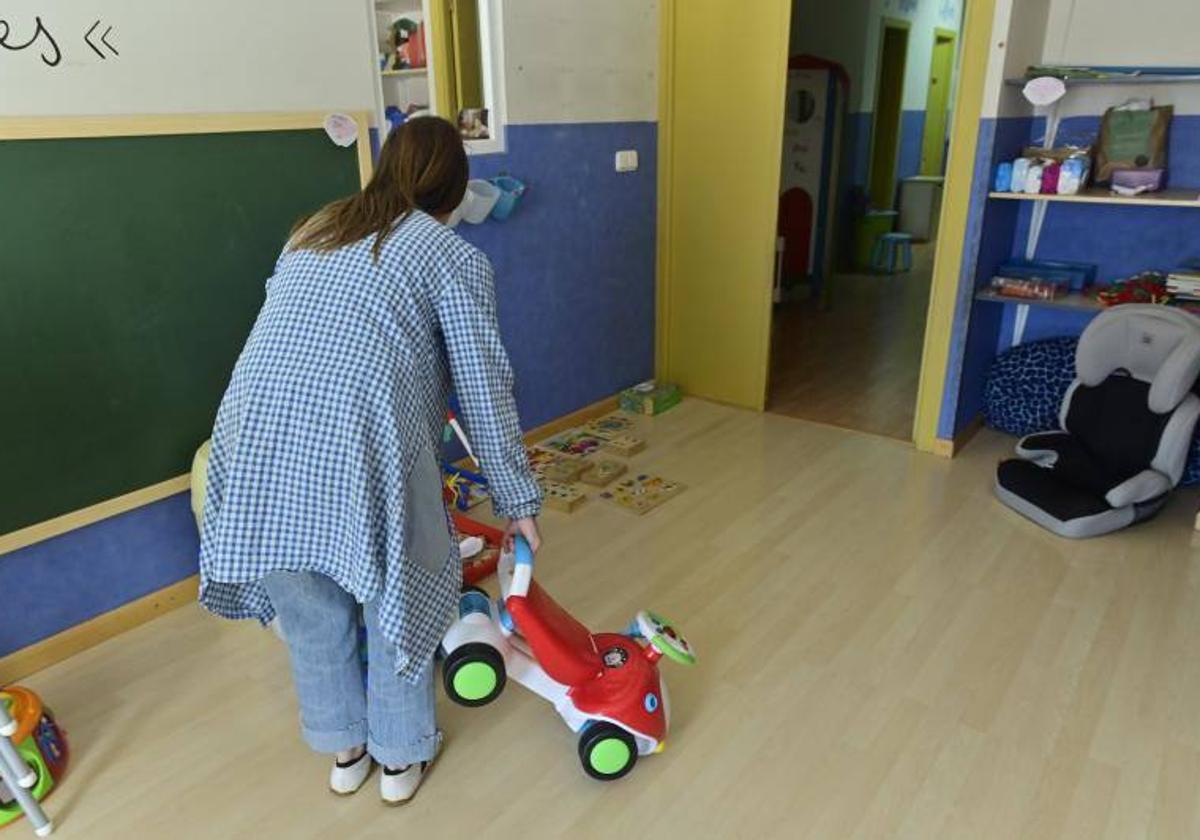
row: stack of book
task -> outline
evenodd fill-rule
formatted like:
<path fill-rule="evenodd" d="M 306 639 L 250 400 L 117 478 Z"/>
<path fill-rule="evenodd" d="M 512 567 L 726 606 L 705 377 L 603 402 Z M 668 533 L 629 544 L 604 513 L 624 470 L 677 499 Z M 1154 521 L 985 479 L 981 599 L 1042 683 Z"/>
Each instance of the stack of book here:
<path fill-rule="evenodd" d="M 1200 269 L 1189 268 L 1174 271 L 1168 274 L 1167 281 L 1167 291 L 1176 298 L 1192 301 L 1200 301 Z"/>

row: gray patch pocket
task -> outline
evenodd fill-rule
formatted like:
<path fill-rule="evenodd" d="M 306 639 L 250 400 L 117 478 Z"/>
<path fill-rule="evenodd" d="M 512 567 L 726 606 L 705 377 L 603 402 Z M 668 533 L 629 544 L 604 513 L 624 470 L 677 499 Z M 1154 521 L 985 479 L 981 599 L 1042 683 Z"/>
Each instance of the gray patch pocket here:
<path fill-rule="evenodd" d="M 406 559 L 410 562 L 414 561 L 431 574 L 439 573 L 451 554 L 451 542 L 446 511 L 442 495 L 442 475 L 431 452 L 425 451 L 417 455 L 406 481 Z"/>

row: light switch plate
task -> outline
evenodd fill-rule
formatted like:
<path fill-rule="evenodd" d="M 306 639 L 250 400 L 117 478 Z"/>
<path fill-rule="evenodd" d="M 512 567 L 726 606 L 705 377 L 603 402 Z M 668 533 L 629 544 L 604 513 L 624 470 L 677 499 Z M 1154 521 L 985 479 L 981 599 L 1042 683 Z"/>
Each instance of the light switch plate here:
<path fill-rule="evenodd" d="M 615 168 L 617 172 L 632 172 L 637 170 L 639 165 L 637 150 L 621 150 L 616 153 Z"/>

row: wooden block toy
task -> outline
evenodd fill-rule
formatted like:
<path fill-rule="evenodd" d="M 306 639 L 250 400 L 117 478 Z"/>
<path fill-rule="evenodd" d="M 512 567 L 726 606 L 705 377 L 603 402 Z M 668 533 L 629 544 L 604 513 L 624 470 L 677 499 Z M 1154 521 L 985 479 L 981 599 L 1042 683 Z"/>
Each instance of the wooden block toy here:
<path fill-rule="evenodd" d="M 527 456 L 530 467 L 534 474 L 539 477 L 543 476 L 543 471 L 546 465 L 559 457 L 559 453 L 540 447 L 532 447 L 527 449 Z"/>
<path fill-rule="evenodd" d="M 570 514 L 588 499 L 583 491 L 571 485 L 548 482 L 544 482 L 542 486 L 544 493 L 544 504 L 547 508 Z"/>
<path fill-rule="evenodd" d="M 646 445 L 644 440 L 630 435 L 619 435 L 608 439 L 604 443 L 602 448 L 606 451 L 624 457 L 629 457 L 644 450 Z"/>
<path fill-rule="evenodd" d="M 684 488 L 681 484 L 669 481 L 658 476 L 642 474 L 622 481 L 613 488 L 601 494 L 601 498 L 608 500 L 627 510 L 640 515 L 652 510 L 682 492 Z"/>
<path fill-rule="evenodd" d="M 587 468 L 587 463 L 580 459 L 568 456 L 558 455 L 544 466 L 542 476 L 548 482 L 560 484 L 569 484 L 578 480 L 580 476 Z"/>
<path fill-rule="evenodd" d="M 628 470 L 626 465 L 620 462 L 606 459 L 594 461 L 580 476 L 579 480 L 585 484 L 597 487 L 605 487 Z"/>

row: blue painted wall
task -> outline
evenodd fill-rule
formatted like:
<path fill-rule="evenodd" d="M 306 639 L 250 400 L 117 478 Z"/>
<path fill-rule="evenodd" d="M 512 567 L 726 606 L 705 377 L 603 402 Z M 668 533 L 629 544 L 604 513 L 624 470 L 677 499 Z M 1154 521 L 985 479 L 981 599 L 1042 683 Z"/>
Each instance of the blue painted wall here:
<path fill-rule="evenodd" d="M 3 610 L 0 614 L 0 657 L 195 574 L 198 541 L 188 493 L 183 493 L 0 557 L 0 592 L 3 596 Z"/>
<path fill-rule="evenodd" d="M 472 177 L 490 177 L 505 171 L 525 181 L 529 189 L 519 210 L 508 222 L 458 226 L 459 233 L 483 249 L 492 258 L 496 271 L 501 325 L 518 379 L 518 402 L 526 428 L 549 421 L 654 375 L 656 215 L 656 126 L 652 123 L 605 123 L 578 125 L 520 125 L 507 128 L 508 153 L 472 158 Z M 614 153 L 621 149 L 637 149 L 641 168 L 635 173 L 615 173 Z"/>
<path fill-rule="evenodd" d="M 459 232 L 487 252 L 495 264 L 501 325 L 517 378 L 518 403 L 527 429 L 570 412 L 653 375 L 655 310 L 656 126 L 650 122 L 555 125 L 516 125 L 507 127 L 507 154 L 472 157 L 472 175 L 484 178 L 507 171 L 529 185 L 523 204 L 508 222 L 459 226 Z M 0 557 L 0 657 L 197 573 L 198 542 L 187 492 Z M 614 152 L 636 148 L 641 163 L 637 173 L 615 173 Z"/>
<path fill-rule="evenodd" d="M 1018 205 L 989 201 L 990 175 L 998 161 L 1006 158 L 1011 148 L 1021 146 L 1027 139 L 1033 123 L 1029 118 L 989 118 L 980 122 L 964 249 L 960 270 L 960 283 L 956 300 L 948 369 L 938 427 L 938 437 L 949 439 L 978 413 L 987 369 L 993 356 L 1001 321 L 999 308 L 975 303 L 975 291 L 990 279 L 991 269 L 1010 254 L 1019 211 Z M 983 271 L 977 270 L 980 263 L 987 267 Z"/>
<path fill-rule="evenodd" d="M 924 131 L 926 115 L 923 110 L 906 110 L 902 112 L 900 131 L 897 170 L 897 181 L 920 175 Z"/>

